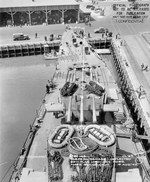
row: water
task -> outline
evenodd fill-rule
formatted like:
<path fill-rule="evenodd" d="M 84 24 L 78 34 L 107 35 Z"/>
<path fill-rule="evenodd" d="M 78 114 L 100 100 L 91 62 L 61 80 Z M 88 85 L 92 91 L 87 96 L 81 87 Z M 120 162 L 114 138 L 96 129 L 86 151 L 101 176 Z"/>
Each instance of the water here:
<path fill-rule="evenodd" d="M 6 59 L 1 59 L 0 62 L 0 181 L 5 173 L 13 162 L 19 153 L 21 149 L 29 130 L 29 125 L 33 122 L 36 115 L 36 110 L 40 107 L 43 98 L 45 94 L 45 87 L 47 80 L 51 78 L 54 73 L 55 69 L 55 64 L 50 64 L 44 60 L 42 56 L 33 56 L 31 57 L 26 57 Z M 3 181 L 7 181 L 6 179 Z"/>

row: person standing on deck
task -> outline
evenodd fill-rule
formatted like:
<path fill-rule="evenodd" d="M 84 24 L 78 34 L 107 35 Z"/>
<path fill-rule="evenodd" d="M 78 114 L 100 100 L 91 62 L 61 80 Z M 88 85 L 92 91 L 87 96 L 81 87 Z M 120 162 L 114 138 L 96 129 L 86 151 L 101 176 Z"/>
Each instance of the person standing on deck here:
<path fill-rule="evenodd" d="M 49 94 L 50 92 L 50 88 L 48 84 L 46 84 L 46 93 Z"/>

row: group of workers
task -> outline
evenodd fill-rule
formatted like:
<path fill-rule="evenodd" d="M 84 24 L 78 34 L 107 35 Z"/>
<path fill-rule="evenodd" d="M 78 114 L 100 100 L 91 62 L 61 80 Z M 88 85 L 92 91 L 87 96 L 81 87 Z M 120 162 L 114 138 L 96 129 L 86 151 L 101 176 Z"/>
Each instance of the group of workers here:
<path fill-rule="evenodd" d="M 53 89 L 54 85 L 53 81 L 52 80 L 48 80 L 48 83 L 46 85 L 46 93 L 49 94 L 51 89 Z"/>
<path fill-rule="evenodd" d="M 135 91 L 139 94 L 138 95 L 139 100 L 141 97 L 142 96 L 146 94 L 145 90 L 144 90 L 142 85 Z"/>
<path fill-rule="evenodd" d="M 148 65 L 145 66 L 142 62 L 141 66 L 141 70 L 144 71 L 146 71 L 146 73 L 149 69 Z"/>

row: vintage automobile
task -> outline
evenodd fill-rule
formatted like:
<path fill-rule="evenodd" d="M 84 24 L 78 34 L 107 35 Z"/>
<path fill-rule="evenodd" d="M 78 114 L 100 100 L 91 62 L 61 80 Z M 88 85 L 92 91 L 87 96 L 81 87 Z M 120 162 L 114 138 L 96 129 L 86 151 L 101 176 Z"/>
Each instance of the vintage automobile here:
<path fill-rule="evenodd" d="M 14 41 L 21 40 L 29 40 L 30 39 L 29 36 L 22 33 L 14 33 L 13 35 L 13 39 Z"/>
<path fill-rule="evenodd" d="M 97 28 L 99 29 L 94 29 L 94 33 L 105 33 L 109 32 L 107 28 L 101 27 Z"/>
<path fill-rule="evenodd" d="M 95 6 L 91 5 L 87 5 L 86 8 L 89 9 Z"/>

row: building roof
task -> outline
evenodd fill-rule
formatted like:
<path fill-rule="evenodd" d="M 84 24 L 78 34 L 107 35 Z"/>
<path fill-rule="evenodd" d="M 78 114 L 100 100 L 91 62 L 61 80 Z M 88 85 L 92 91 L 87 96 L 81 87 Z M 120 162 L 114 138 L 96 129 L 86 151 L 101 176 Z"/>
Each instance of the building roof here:
<path fill-rule="evenodd" d="M 18 7 L 32 7 L 36 6 L 34 7 L 39 6 L 54 6 L 69 5 L 79 5 L 79 3 L 78 3 L 74 0 L 56 0 L 58 1 L 54 0 L 23 0 L 25 1 L 21 0 L 0 0 L 0 8 Z"/>

